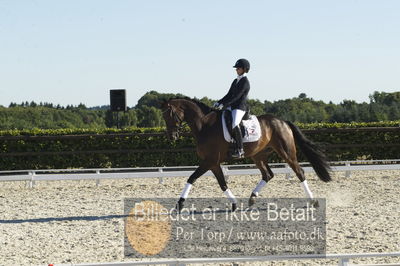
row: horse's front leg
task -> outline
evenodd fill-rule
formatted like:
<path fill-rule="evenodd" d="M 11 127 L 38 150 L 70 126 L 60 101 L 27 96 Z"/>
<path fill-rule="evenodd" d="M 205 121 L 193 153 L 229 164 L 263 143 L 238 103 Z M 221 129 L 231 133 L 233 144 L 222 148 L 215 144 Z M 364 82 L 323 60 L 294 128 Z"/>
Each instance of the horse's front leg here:
<path fill-rule="evenodd" d="M 176 208 L 178 211 L 179 212 L 181 211 L 184 205 L 184 202 L 185 200 L 188 196 L 192 186 L 197 179 L 198 178 L 209 170 L 209 166 L 208 168 L 207 164 L 200 164 L 200 165 L 195 171 L 188 179 L 178 201 Z"/>
<path fill-rule="evenodd" d="M 213 173 L 215 176 L 216 177 L 221 189 L 228 198 L 232 204 L 232 211 L 235 211 L 237 207 L 237 201 L 235 197 L 231 191 L 228 187 L 221 167 L 219 165 L 217 166 L 216 166 L 211 169 Z"/>

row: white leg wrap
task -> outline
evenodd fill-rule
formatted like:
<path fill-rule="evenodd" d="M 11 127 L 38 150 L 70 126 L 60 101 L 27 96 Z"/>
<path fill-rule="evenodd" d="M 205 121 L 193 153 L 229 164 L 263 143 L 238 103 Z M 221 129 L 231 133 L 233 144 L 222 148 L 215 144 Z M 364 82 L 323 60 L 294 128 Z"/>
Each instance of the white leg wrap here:
<path fill-rule="evenodd" d="M 308 180 L 303 180 L 305 181 L 301 182 L 301 186 L 302 186 L 305 192 L 310 199 L 313 199 L 313 195 L 311 191 L 308 186 L 307 181 Z"/>
<path fill-rule="evenodd" d="M 267 183 L 266 181 L 262 180 L 257 184 L 257 185 L 253 191 L 253 195 L 254 193 L 257 197 L 258 195 L 261 190 Z"/>
<path fill-rule="evenodd" d="M 182 192 L 180 197 L 185 199 L 187 198 L 192 186 L 192 184 L 188 183 L 186 183 L 186 184 L 183 191 Z"/>
<path fill-rule="evenodd" d="M 226 189 L 228 190 L 224 191 L 224 193 L 232 203 L 237 203 L 237 201 L 235 197 L 231 191 L 229 190 L 231 189 Z"/>

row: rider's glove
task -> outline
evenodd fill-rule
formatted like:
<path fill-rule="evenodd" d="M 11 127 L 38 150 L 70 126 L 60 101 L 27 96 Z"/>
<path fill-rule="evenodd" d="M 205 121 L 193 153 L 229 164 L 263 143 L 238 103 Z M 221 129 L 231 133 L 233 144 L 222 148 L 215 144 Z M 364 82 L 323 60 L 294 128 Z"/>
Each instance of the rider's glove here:
<path fill-rule="evenodd" d="M 219 104 L 220 103 L 216 102 L 213 104 L 213 108 L 218 108 Z"/>
<path fill-rule="evenodd" d="M 223 104 L 222 103 L 220 104 L 216 107 L 216 109 L 221 110 L 223 109 Z"/>

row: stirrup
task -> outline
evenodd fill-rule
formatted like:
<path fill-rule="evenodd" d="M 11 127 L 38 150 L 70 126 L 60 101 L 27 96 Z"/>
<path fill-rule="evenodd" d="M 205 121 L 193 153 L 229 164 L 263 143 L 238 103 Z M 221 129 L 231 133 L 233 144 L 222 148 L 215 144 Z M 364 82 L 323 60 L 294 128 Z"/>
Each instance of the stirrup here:
<path fill-rule="evenodd" d="M 233 154 L 232 155 L 233 158 L 239 158 L 237 159 L 241 158 L 244 158 L 244 153 L 243 149 L 238 149 L 240 150 L 235 150 Z"/>

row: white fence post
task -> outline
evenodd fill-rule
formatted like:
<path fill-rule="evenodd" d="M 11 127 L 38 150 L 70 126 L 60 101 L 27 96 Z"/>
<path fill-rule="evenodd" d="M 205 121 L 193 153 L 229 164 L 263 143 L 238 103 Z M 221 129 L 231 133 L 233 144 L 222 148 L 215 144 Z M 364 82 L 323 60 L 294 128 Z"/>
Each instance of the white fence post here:
<path fill-rule="evenodd" d="M 163 184 L 164 182 L 162 175 L 160 178 L 159 176 L 159 184 Z M 159 173 L 163 173 L 163 169 L 161 168 L 159 168 L 158 171 Z"/>
<path fill-rule="evenodd" d="M 341 266 L 348 266 L 349 264 L 349 258 L 339 258 L 339 262 L 338 265 Z"/>
<path fill-rule="evenodd" d="M 288 173 L 286 175 L 286 179 L 288 179 L 288 180 L 292 178 L 292 176 L 290 170 L 291 169 L 287 163 L 285 163 L 285 168 L 288 169 Z"/>
<path fill-rule="evenodd" d="M 350 170 L 346 170 L 345 175 L 346 179 L 347 178 L 351 176 L 351 171 Z M 350 162 L 346 162 L 345 166 L 346 164 L 346 167 L 350 167 Z"/>
<path fill-rule="evenodd" d="M 96 186 L 97 188 L 100 184 L 100 178 L 97 178 L 96 181 Z M 96 170 L 96 174 L 100 176 L 100 170 Z"/>
<path fill-rule="evenodd" d="M 31 180 L 29 186 L 31 188 L 33 188 L 35 186 L 35 182 L 34 178 L 36 174 L 35 171 L 30 171 L 29 173 L 31 176 Z"/>

